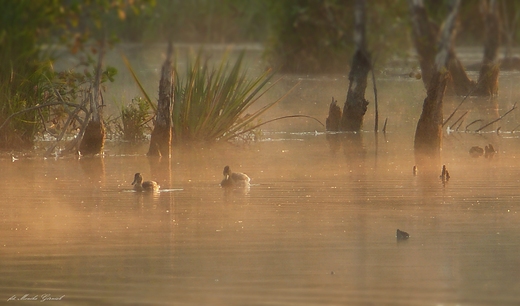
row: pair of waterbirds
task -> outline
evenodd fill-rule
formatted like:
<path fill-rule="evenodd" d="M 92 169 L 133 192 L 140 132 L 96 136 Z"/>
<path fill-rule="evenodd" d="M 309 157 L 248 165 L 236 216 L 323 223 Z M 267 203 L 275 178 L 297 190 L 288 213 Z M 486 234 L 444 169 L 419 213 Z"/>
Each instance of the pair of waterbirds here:
<path fill-rule="evenodd" d="M 246 174 L 237 172 L 232 172 L 229 166 L 225 166 L 223 172 L 224 178 L 220 184 L 223 188 L 238 187 L 248 187 L 250 182 L 250 178 Z M 160 186 L 157 182 L 153 181 L 143 181 L 143 176 L 139 173 L 134 174 L 134 180 L 131 185 L 134 185 L 134 190 L 140 192 L 155 192 L 159 191 Z"/>

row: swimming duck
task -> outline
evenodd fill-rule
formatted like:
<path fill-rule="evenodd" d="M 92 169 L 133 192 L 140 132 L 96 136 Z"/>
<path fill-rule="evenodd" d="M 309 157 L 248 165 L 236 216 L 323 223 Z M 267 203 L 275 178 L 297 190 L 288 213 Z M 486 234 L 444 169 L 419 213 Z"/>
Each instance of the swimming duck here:
<path fill-rule="evenodd" d="M 248 187 L 249 185 L 250 179 L 246 174 L 242 173 L 233 173 L 230 168 L 229 166 L 225 166 L 224 170 L 223 171 L 224 178 L 221 182 L 221 186 L 224 187 Z"/>
<path fill-rule="evenodd" d="M 143 178 L 141 174 L 140 173 L 136 173 L 134 177 L 134 182 L 133 180 L 132 185 L 134 185 L 134 190 L 140 192 L 144 191 L 151 192 L 155 192 L 159 190 L 160 186 L 154 181 L 144 181 L 143 183 Z"/>

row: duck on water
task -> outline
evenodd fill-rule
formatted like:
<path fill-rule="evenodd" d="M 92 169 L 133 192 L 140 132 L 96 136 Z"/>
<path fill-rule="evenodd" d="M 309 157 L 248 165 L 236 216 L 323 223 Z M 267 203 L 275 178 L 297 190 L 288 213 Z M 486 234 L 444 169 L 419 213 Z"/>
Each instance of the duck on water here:
<path fill-rule="evenodd" d="M 143 178 L 141 174 L 137 172 L 134 176 L 134 180 L 131 185 L 134 185 L 134 190 L 138 192 L 156 192 L 158 191 L 160 187 L 157 182 L 153 181 L 144 181 L 143 183 Z"/>
<path fill-rule="evenodd" d="M 225 188 L 230 187 L 249 187 L 250 185 L 250 180 L 251 180 L 246 174 L 237 172 L 237 173 L 232 172 L 229 166 L 225 166 L 224 170 L 223 171 L 224 178 L 221 182 L 220 185 Z"/>

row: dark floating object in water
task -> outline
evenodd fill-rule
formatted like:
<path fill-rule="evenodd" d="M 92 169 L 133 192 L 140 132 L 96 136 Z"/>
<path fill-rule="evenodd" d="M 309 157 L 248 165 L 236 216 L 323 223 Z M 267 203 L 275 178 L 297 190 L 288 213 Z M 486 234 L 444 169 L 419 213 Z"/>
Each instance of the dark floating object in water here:
<path fill-rule="evenodd" d="M 484 155 L 484 149 L 479 146 L 474 146 L 470 148 L 469 153 L 471 157 L 476 158 L 477 158 Z"/>
<path fill-rule="evenodd" d="M 397 230 L 396 234 L 397 240 L 405 240 L 409 238 L 409 234 L 406 232 L 402 231 L 398 229 Z"/>
<path fill-rule="evenodd" d="M 416 176 L 418 171 L 417 166 L 414 165 L 413 168 L 413 175 Z"/>
<path fill-rule="evenodd" d="M 491 159 L 495 155 L 496 151 L 493 146 L 492 144 L 487 145 L 489 146 L 485 146 L 484 153 L 484 157 L 487 158 Z"/>
<path fill-rule="evenodd" d="M 242 173 L 233 173 L 230 168 L 229 166 L 225 166 L 224 170 L 223 171 L 224 178 L 221 182 L 220 186 L 224 188 L 233 187 L 249 187 L 250 181 L 250 179 L 246 174 Z"/>
<path fill-rule="evenodd" d="M 138 192 L 156 192 L 159 190 L 160 186 L 154 181 L 144 181 L 143 183 L 143 178 L 141 174 L 137 172 L 134 176 L 134 180 L 131 185 L 134 185 L 134 190 Z"/>
<path fill-rule="evenodd" d="M 443 165 L 442 171 L 440 177 L 441 178 L 443 182 L 449 181 L 450 177 L 450 175 L 445 165 Z"/>
<path fill-rule="evenodd" d="M 488 144 L 483 150 L 483 148 L 479 146 L 475 146 L 470 148 L 469 153 L 471 157 L 476 158 L 483 156 L 490 159 L 495 155 L 496 151 L 493 146 L 492 144 Z"/>

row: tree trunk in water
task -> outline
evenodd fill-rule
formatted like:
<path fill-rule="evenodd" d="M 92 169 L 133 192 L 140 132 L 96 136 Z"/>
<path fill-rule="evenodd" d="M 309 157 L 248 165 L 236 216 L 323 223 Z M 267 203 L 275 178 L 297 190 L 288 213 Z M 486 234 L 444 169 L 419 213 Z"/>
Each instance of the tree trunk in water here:
<path fill-rule="evenodd" d="M 92 91 L 92 95 L 90 98 L 90 110 L 92 114 L 91 118 L 87 125 L 79 147 L 79 150 L 82 155 L 93 155 L 102 153 L 105 139 L 105 129 L 101 113 L 101 106 L 102 102 L 101 91 L 101 77 L 103 62 L 105 51 L 105 38 L 103 37 L 100 44 L 100 48 L 98 58 L 98 64 L 96 69 L 96 73 Z"/>
<path fill-rule="evenodd" d="M 498 5 L 496 0 L 490 0 L 489 6 L 486 0 L 482 0 L 482 12 L 484 16 L 485 32 L 484 55 L 482 66 L 480 70 L 479 77 L 478 86 L 476 90 L 476 95 L 489 96 L 498 94 L 498 87 L 499 65 L 497 59 L 500 42 L 500 22 L 498 12 Z"/>
<path fill-rule="evenodd" d="M 147 156 L 166 156 L 170 157 L 171 153 L 172 125 L 171 119 L 172 115 L 172 108 L 174 96 L 173 71 L 172 63 L 171 61 L 173 50 L 171 40 L 168 44 L 166 59 L 162 67 L 161 74 L 161 78 L 159 86 L 159 96 L 156 119 L 153 132 L 152 131 L 149 149 Z"/>
<path fill-rule="evenodd" d="M 417 125 L 414 143 L 415 154 L 421 161 L 424 157 L 436 159 L 440 158 L 440 152 L 442 136 L 443 110 L 443 100 L 448 78 L 448 71 L 446 67 L 452 46 L 453 33 L 460 0 L 454 0 L 451 11 L 446 20 L 445 25 L 440 38 L 438 52 L 435 59 L 434 73 L 429 83 L 428 92 L 423 104 L 423 110 Z"/>
<path fill-rule="evenodd" d="M 421 69 L 423 83 L 426 89 L 429 90 L 432 77 L 435 72 L 435 62 L 437 46 L 437 38 L 439 34 L 439 27 L 434 22 L 430 21 L 422 0 L 409 0 L 409 6 L 412 22 L 412 35 L 415 47 L 419 58 L 419 62 Z M 450 46 L 447 68 L 451 76 L 448 80 L 447 86 L 450 93 L 460 95 L 466 95 L 472 90 L 476 83 L 469 78 L 465 70 L 457 56 L 452 46 Z"/>
<path fill-rule="evenodd" d="M 467 74 L 462 64 L 454 52 L 453 48 L 451 47 L 448 62 L 448 69 L 450 73 L 451 78 L 447 85 L 450 93 L 463 96 L 467 95 L 473 89 L 476 84 L 476 82 L 470 79 Z"/>
<path fill-rule="evenodd" d="M 326 130 L 329 131 L 339 131 L 340 129 L 340 125 L 342 114 L 340 107 L 337 104 L 337 100 L 333 99 L 332 97 L 332 101 L 329 107 L 329 114 L 326 120 Z"/>
<path fill-rule="evenodd" d="M 340 129 L 344 131 L 360 131 L 362 126 L 364 114 L 366 113 L 368 102 L 365 98 L 365 92 L 367 85 L 367 79 L 371 66 L 370 56 L 366 48 L 365 21 L 365 0 L 356 0 L 355 9 L 355 22 L 354 39 L 356 46 L 356 51 L 353 57 L 351 70 L 349 74 L 349 80 L 350 82 L 346 101 L 343 110 Z"/>
<path fill-rule="evenodd" d="M 438 31 L 438 26 L 434 23 L 430 21 L 422 0 L 408 0 L 412 23 L 412 38 L 418 55 L 419 63 L 421 70 L 422 78 L 425 88 L 429 88 L 430 81 L 433 75 L 434 71 L 435 54 Z"/>
<path fill-rule="evenodd" d="M 448 74 L 445 70 L 444 72 L 435 71 L 430 81 L 427 96 L 423 103 L 423 109 L 417 125 L 415 136 L 414 147 L 416 155 L 437 157 L 440 153 L 442 134 L 443 113 L 442 109 L 444 96 L 448 78 Z"/>

